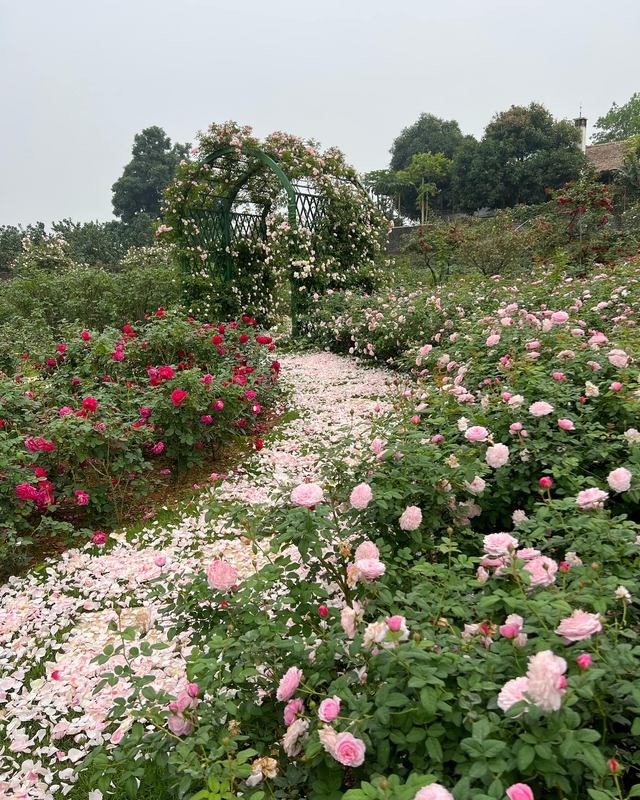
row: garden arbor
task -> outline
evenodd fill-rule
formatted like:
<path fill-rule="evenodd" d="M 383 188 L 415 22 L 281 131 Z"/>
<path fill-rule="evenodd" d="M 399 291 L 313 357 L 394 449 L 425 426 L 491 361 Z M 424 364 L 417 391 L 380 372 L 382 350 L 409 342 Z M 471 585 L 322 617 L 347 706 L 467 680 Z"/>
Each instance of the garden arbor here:
<path fill-rule="evenodd" d="M 199 160 L 182 162 L 173 185 L 166 191 L 165 220 L 158 233 L 177 244 L 182 266 L 185 298 L 192 312 L 202 317 L 234 316 L 247 312 L 267 325 L 286 313 L 288 303 L 294 327 L 299 314 L 307 311 L 310 296 L 331 289 L 352 288 L 375 280 L 374 255 L 381 245 L 381 233 L 386 232 L 387 221 L 372 204 L 357 175 L 336 148 L 320 154 L 316 144 L 283 134 L 274 134 L 261 144 L 244 128 L 229 124 L 212 127 L 200 137 Z"/>

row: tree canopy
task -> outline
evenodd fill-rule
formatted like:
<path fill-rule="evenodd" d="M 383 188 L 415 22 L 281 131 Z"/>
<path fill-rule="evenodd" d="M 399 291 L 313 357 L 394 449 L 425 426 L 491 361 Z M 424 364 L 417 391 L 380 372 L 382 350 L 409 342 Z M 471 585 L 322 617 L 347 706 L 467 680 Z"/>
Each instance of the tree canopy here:
<path fill-rule="evenodd" d="M 411 163 L 413 156 L 422 153 L 441 153 L 447 158 L 451 159 L 464 140 L 471 137 L 464 137 L 456 120 L 445 120 L 429 113 L 422 113 L 416 122 L 402 130 L 400 134 L 394 141 L 390 151 L 392 156 L 390 166 L 393 171 L 405 170 Z"/>
<path fill-rule="evenodd" d="M 159 216 L 162 202 L 162 191 L 172 182 L 175 170 L 180 160 L 186 158 L 190 145 L 177 143 L 173 144 L 163 129 L 157 126 L 152 126 L 135 135 L 131 160 L 125 167 L 122 175 L 112 186 L 113 195 L 112 202 L 115 215 L 121 218 L 123 222 L 131 224 L 137 215 L 144 214 L 154 221 Z"/>
<path fill-rule="evenodd" d="M 597 130 L 592 137 L 593 144 L 597 144 L 625 140 L 640 134 L 640 92 L 635 92 L 628 102 L 619 106 L 614 102 L 608 113 L 597 120 L 594 125 Z"/>
<path fill-rule="evenodd" d="M 580 134 L 576 127 L 565 121 L 556 121 L 545 107 L 535 102 L 527 106 L 512 106 L 509 110 L 496 114 L 487 127 L 481 142 L 467 141 L 456 155 L 454 171 L 455 196 L 461 206 L 469 209 L 482 207 L 503 208 L 522 203 L 536 204 L 544 201 L 546 188 L 557 188 L 566 182 L 577 178 L 587 161 L 579 148 Z"/>

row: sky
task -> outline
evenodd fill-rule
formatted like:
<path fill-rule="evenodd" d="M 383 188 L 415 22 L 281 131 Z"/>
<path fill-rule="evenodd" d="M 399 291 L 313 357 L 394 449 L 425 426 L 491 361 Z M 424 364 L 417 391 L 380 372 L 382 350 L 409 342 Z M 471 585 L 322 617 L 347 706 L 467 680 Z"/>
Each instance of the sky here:
<path fill-rule="evenodd" d="M 0 225 L 71 218 L 77 221 L 112 219 L 111 187 L 130 158 L 134 134 L 149 126 L 160 125 L 174 141 L 194 142 L 196 130 L 231 119 L 252 126 L 259 137 L 278 129 L 340 147 L 361 172 L 387 167 L 392 140 L 423 112 L 458 121 L 463 132 L 480 136 L 493 114 L 514 105 L 542 102 L 558 119 L 574 118 L 582 107 L 590 126 L 615 103 L 624 104 L 640 87 L 640 64 L 637 53 L 640 12 L 639 0 L 480 0 L 172 0 L 0 0 Z"/>

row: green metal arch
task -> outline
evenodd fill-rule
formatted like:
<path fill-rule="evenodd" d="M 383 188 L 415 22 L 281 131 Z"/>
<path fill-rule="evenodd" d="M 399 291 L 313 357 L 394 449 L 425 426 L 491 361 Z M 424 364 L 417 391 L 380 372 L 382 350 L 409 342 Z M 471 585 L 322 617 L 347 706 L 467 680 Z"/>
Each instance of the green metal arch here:
<path fill-rule="evenodd" d="M 262 151 L 255 148 L 241 148 L 241 152 L 246 155 L 254 157 L 271 169 L 280 181 L 288 197 L 288 221 L 291 226 L 296 225 L 296 193 L 286 174 L 274 159 L 270 156 Z M 224 156 L 237 151 L 238 148 L 228 145 L 216 151 L 208 156 L 203 162 L 203 164 L 211 164 L 215 161 Z M 249 172 L 243 181 L 236 185 L 236 191 L 233 196 L 233 200 L 241 186 L 255 173 Z"/>

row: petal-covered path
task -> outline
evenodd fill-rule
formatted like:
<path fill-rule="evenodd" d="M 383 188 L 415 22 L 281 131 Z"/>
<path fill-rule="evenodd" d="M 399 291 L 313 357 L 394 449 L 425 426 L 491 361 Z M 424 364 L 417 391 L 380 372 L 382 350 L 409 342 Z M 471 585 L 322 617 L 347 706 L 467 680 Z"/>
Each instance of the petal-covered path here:
<path fill-rule="evenodd" d="M 113 537 L 115 545 L 102 555 L 94 544 L 66 552 L 60 560 L 48 562 L 44 571 L 13 579 L 0 588 L 0 798 L 45 799 L 64 797 L 72 790 L 74 767 L 94 745 L 118 741 L 125 730 L 105 721 L 114 698 L 126 692 L 126 684 L 92 693 L 104 668 L 90 662 L 114 638 L 107 625 L 120 615 L 122 628 L 133 625 L 150 630 L 157 612 L 150 599 L 150 581 L 168 570 L 186 577 L 208 565 L 218 554 L 237 566 L 241 578 L 262 564 L 240 536 L 222 539 L 235 532 L 230 522 L 222 517 L 208 524 L 199 510 L 167 528 L 153 522 L 129 542 L 123 533 Z M 278 426 L 261 451 L 252 453 L 234 474 L 216 483 L 216 497 L 250 504 L 269 502 L 305 478 L 321 479 L 322 467 L 315 452 L 321 444 L 338 441 L 342 426 L 364 424 L 376 406 L 389 407 L 389 373 L 376 369 L 366 369 L 349 360 L 326 353 L 282 356 L 282 378 L 290 389 L 288 408 L 296 417 Z M 133 661 L 138 675 L 155 674 L 154 688 L 176 693 L 187 686 L 183 658 L 187 633 L 150 657 L 141 656 Z M 150 631 L 149 642 L 162 640 L 161 633 Z M 203 504 L 210 493 L 201 496 Z"/>

